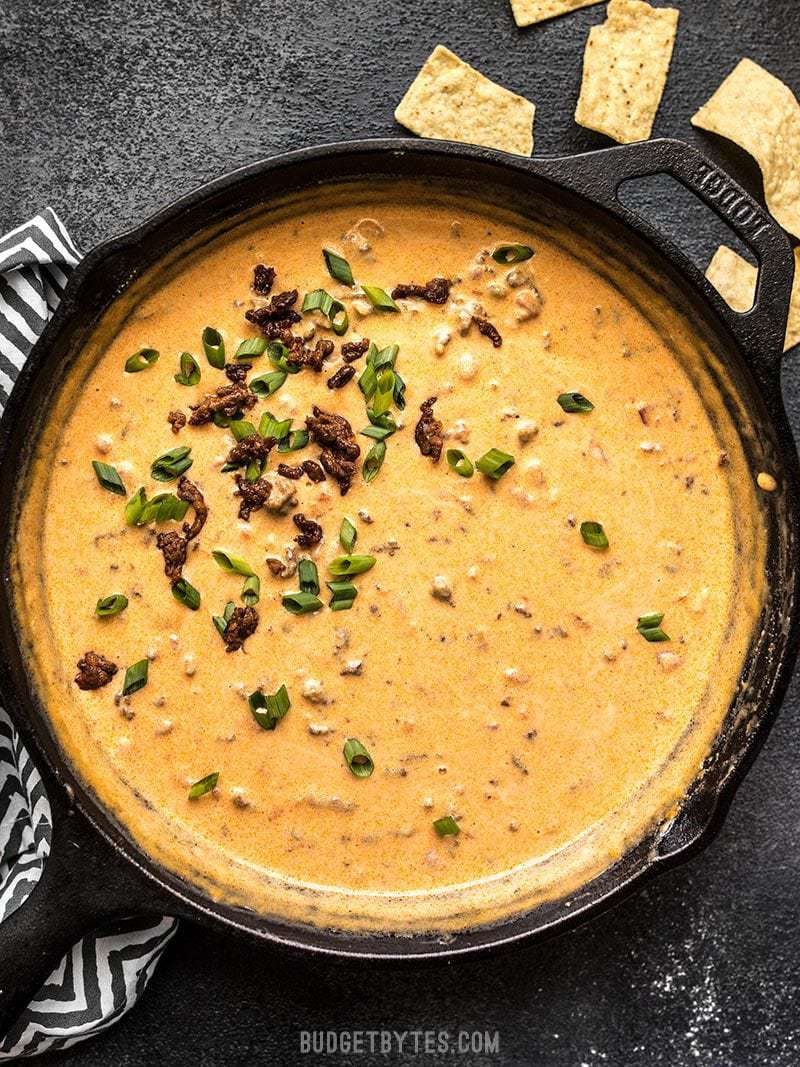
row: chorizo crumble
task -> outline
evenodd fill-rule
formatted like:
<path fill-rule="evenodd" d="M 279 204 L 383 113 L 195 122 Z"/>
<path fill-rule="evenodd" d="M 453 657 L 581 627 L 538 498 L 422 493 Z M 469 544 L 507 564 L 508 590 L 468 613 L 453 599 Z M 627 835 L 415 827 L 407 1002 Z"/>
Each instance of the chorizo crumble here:
<path fill-rule="evenodd" d="M 393 299 L 399 299 L 413 297 L 419 298 L 433 304 L 441 305 L 446 303 L 450 293 L 451 284 L 448 279 L 441 277 L 435 277 L 423 285 L 413 283 L 397 285 L 392 291 L 391 295 Z"/>
<path fill-rule="evenodd" d="M 177 434 L 186 424 L 187 418 L 184 412 L 179 410 L 169 411 L 167 418 L 167 421 L 170 425 L 173 433 Z"/>
<path fill-rule="evenodd" d="M 353 362 L 365 355 L 369 348 L 370 342 L 369 338 L 364 338 L 360 341 L 346 342 L 341 345 L 340 353 L 343 360 L 348 364 Z"/>
<path fill-rule="evenodd" d="M 192 413 L 188 421 L 191 426 L 203 425 L 211 422 L 216 414 L 229 418 L 234 418 L 241 412 L 251 409 L 257 403 L 257 397 L 248 389 L 244 383 L 237 381 L 220 387 L 213 393 L 207 394 L 198 405 L 190 405 Z"/>
<path fill-rule="evenodd" d="M 334 390 L 344 387 L 356 375 L 355 367 L 350 364 L 347 364 L 340 367 L 327 381 L 328 388 Z"/>
<path fill-rule="evenodd" d="M 273 486 L 263 478 L 259 478 L 253 481 L 249 481 L 240 475 L 236 475 L 235 480 L 237 487 L 233 495 L 241 497 L 238 512 L 239 518 L 245 521 L 249 519 L 252 512 L 260 510 L 268 500 Z"/>
<path fill-rule="evenodd" d="M 224 372 L 226 376 L 231 382 L 238 383 L 242 383 L 246 381 L 247 374 L 252 368 L 252 364 L 247 362 L 241 362 L 239 363 L 227 363 L 224 368 Z"/>
<path fill-rule="evenodd" d="M 78 673 L 74 680 L 80 690 L 96 690 L 106 685 L 118 671 L 118 666 L 99 653 L 92 651 L 87 651 L 77 662 Z"/>
<path fill-rule="evenodd" d="M 259 620 L 259 614 L 253 606 L 237 606 L 232 613 L 225 629 L 223 638 L 227 652 L 233 652 L 242 648 L 246 639 L 256 631 Z"/>
<path fill-rule="evenodd" d="M 443 423 L 434 417 L 433 410 L 437 397 L 431 397 L 420 406 L 421 415 L 415 429 L 414 437 L 422 455 L 431 457 L 434 462 L 439 462 L 443 445 Z"/>
<path fill-rule="evenodd" d="M 182 569 L 186 562 L 189 542 L 199 535 L 207 519 L 208 509 L 203 496 L 198 487 L 184 475 L 179 479 L 176 491 L 178 498 L 190 504 L 195 512 L 191 523 L 184 521 L 181 532 L 172 530 L 157 533 L 156 546 L 163 553 L 165 564 L 165 574 L 173 585 L 182 577 Z"/>
<path fill-rule="evenodd" d="M 315 442 L 323 446 L 319 458 L 322 467 L 338 483 L 341 495 L 345 495 L 351 486 L 356 469 L 356 461 L 361 451 L 350 424 L 344 417 L 324 411 L 315 405 L 313 409 L 313 416 L 306 416 L 306 426 Z"/>
<path fill-rule="evenodd" d="M 493 347 L 498 348 L 502 346 L 502 338 L 496 327 L 484 316 L 474 316 L 473 320 L 475 323 L 479 332 L 491 340 Z"/>
<path fill-rule="evenodd" d="M 301 513 L 298 513 L 293 516 L 293 522 L 301 532 L 295 538 L 296 543 L 304 548 L 309 548 L 321 542 L 323 538 L 323 532 L 321 526 Z"/>
<path fill-rule="evenodd" d="M 252 287 L 255 292 L 262 296 L 269 296 L 276 277 L 276 271 L 273 267 L 262 264 L 257 264 L 254 269 L 254 274 Z"/>

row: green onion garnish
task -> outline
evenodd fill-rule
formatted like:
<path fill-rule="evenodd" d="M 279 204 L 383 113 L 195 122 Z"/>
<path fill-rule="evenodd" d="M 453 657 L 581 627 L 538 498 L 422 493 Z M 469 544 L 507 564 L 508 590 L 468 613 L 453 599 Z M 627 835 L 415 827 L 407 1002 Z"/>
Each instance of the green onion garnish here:
<path fill-rule="evenodd" d="M 370 425 L 360 431 L 361 434 L 377 441 L 383 441 L 397 431 L 396 428 L 392 428 Z"/>
<path fill-rule="evenodd" d="M 306 447 L 309 442 L 310 438 L 309 432 L 303 428 L 289 433 L 286 437 L 279 442 L 277 450 L 280 453 L 285 453 L 300 450 Z"/>
<path fill-rule="evenodd" d="M 121 594 L 114 594 L 98 599 L 95 610 L 98 617 L 111 617 L 121 613 L 128 605 L 128 598 Z"/>
<path fill-rule="evenodd" d="M 349 769 L 354 776 L 361 778 L 367 778 L 373 773 L 374 764 L 367 750 L 360 741 L 354 738 L 347 738 L 343 748 L 343 755 Z"/>
<path fill-rule="evenodd" d="M 188 794 L 189 799 L 197 799 L 210 792 L 216 787 L 219 777 L 219 772 L 212 772 L 196 782 L 191 787 Z"/>
<path fill-rule="evenodd" d="M 258 576 L 253 574 L 247 577 L 243 585 L 241 596 L 242 601 L 248 606 L 254 606 L 259 602 L 260 596 L 260 580 Z"/>
<path fill-rule="evenodd" d="M 498 480 L 509 471 L 515 462 L 514 458 L 509 454 L 495 448 L 492 448 L 477 460 L 475 466 L 482 473 L 493 480 Z"/>
<path fill-rule="evenodd" d="M 262 415 L 259 426 L 259 433 L 262 437 L 267 438 L 271 437 L 280 442 L 289 434 L 292 418 L 284 420 L 277 420 L 270 412 L 266 411 Z"/>
<path fill-rule="evenodd" d="M 334 558 L 328 565 L 330 573 L 337 576 L 352 576 L 364 573 L 372 568 L 376 562 L 376 557 L 369 555 L 347 555 Z"/>
<path fill-rule="evenodd" d="M 637 625 L 637 630 L 648 642 L 659 642 L 672 640 L 661 627 L 661 623 L 664 617 L 664 613 L 651 613 L 639 617 Z"/>
<path fill-rule="evenodd" d="M 319 597 L 309 592 L 306 592 L 302 591 L 284 594 L 282 598 L 282 604 L 285 609 L 291 613 L 297 615 L 312 613 L 320 610 L 324 606 Z"/>
<path fill-rule="evenodd" d="M 140 487 L 127 503 L 124 512 L 126 524 L 132 526 L 144 526 L 154 522 L 158 524 L 169 521 L 179 521 L 184 518 L 189 506 L 188 501 L 183 501 L 173 494 L 168 492 L 157 493 L 148 501 L 144 487 Z"/>
<path fill-rule="evenodd" d="M 394 369 L 399 351 L 399 346 L 396 344 L 391 344 L 380 350 L 372 343 L 367 355 L 367 362 L 371 364 L 377 372 L 385 368 Z"/>
<path fill-rule="evenodd" d="M 433 822 L 433 826 L 437 834 L 441 837 L 458 835 L 460 832 L 460 828 L 454 818 L 450 815 L 439 818 Z"/>
<path fill-rule="evenodd" d="M 218 369 L 223 369 L 225 365 L 225 343 L 220 333 L 212 327 L 208 326 L 203 330 L 202 337 L 202 343 L 205 354 L 210 365 Z"/>
<path fill-rule="evenodd" d="M 350 265 L 347 260 L 336 253 L 328 249 L 323 249 L 323 255 L 326 266 L 332 278 L 347 286 L 353 286 L 354 280 Z"/>
<path fill-rule="evenodd" d="M 568 413 L 586 413 L 591 412 L 594 408 L 594 404 L 584 396 L 578 392 L 573 391 L 560 394 L 557 398 L 557 401 L 563 410 Z"/>
<path fill-rule="evenodd" d="M 394 373 L 394 387 L 393 396 L 394 402 L 397 408 L 402 411 L 406 405 L 405 397 L 406 383 L 396 370 Z"/>
<path fill-rule="evenodd" d="M 387 367 L 378 372 L 376 378 L 376 387 L 373 394 L 370 415 L 377 418 L 387 413 L 390 409 L 394 398 L 395 380 L 395 372 Z"/>
<path fill-rule="evenodd" d="M 342 547 L 346 553 L 351 554 L 357 539 L 357 529 L 350 519 L 346 517 L 342 519 L 339 534 L 339 540 Z"/>
<path fill-rule="evenodd" d="M 267 348 L 267 354 L 270 361 L 276 368 L 290 374 L 297 374 L 303 367 L 290 359 L 291 354 L 289 348 L 281 342 L 276 340 L 268 341 Z"/>
<path fill-rule="evenodd" d="M 174 375 L 174 380 L 179 384 L 185 386 L 192 386 L 198 384 L 201 379 L 201 372 L 199 363 L 191 353 L 183 351 L 180 356 L 180 370 L 178 374 Z"/>
<path fill-rule="evenodd" d="M 235 609 L 235 605 L 232 601 L 228 601 L 221 616 L 212 616 L 212 620 L 220 635 L 224 638 L 228 623 Z"/>
<path fill-rule="evenodd" d="M 255 573 L 248 563 L 242 559 L 233 555 L 222 549 L 213 549 L 212 555 L 216 563 L 227 573 L 233 574 L 234 573 L 247 577 L 254 575 Z"/>
<path fill-rule="evenodd" d="M 128 667 L 126 670 L 122 691 L 122 696 L 129 696 L 141 689 L 147 684 L 148 678 L 149 660 L 145 658 Z"/>
<path fill-rule="evenodd" d="M 169 481 L 177 478 L 192 466 L 193 461 L 190 457 L 191 448 L 187 446 L 179 446 L 169 450 L 158 457 L 151 466 L 151 476 L 158 481 Z"/>
<path fill-rule="evenodd" d="M 171 585 L 172 596 L 181 604 L 193 611 L 199 610 L 201 601 L 201 596 L 198 590 L 193 586 L 184 578 L 180 578 Z"/>
<path fill-rule="evenodd" d="M 288 375 L 286 371 L 281 370 L 277 370 L 252 378 L 249 383 L 249 389 L 257 396 L 263 398 L 271 396 L 279 390 L 285 382 Z"/>
<path fill-rule="evenodd" d="M 239 419 L 232 419 L 228 426 L 237 443 L 250 436 L 253 436 L 256 432 L 255 426 L 247 420 Z"/>
<path fill-rule="evenodd" d="M 349 324 L 349 318 L 344 304 L 340 301 L 333 298 L 324 289 L 317 289 L 306 294 L 301 310 L 303 314 L 318 310 L 327 318 L 335 334 L 340 335 L 345 333 Z"/>
<path fill-rule="evenodd" d="M 305 558 L 298 563 L 298 574 L 300 590 L 304 593 L 308 593 L 318 597 L 320 590 L 320 586 L 317 567 L 313 560 Z"/>
<path fill-rule="evenodd" d="M 462 451 L 458 449 L 448 449 L 446 452 L 446 459 L 449 467 L 462 477 L 469 478 L 474 474 L 474 465 Z"/>
<path fill-rule="evenodd" d="M 235 359 L 245 359 L 259 357 L 266 351 L 268 343 L 265 337 L 252 337 L 241 342 L 238 347 L 235 354 Z"/>
<path fill-rule="evenodd" d="M 364 370 L 360 376 L 357 383 L 368 403 L 372 398 L 377 387 L 377 373 L 372 363 L 367 362 Z"/>
<path fill-rule="evenodd" d="M 386 452 L 386 446 L 385 441 L 377 441 L 366 454 L 362 468 L 362 474 L 364 481 L 371 482 L 377 475 L 384 461 Z"/>
<path fill-rule="evenodd" d="M 384 289 L 374 286 L 362 285 L 361 287 L 365 295 L 374 308 L 381 311 L 399 312 L 400 308 L 391 297 Z"/>
<path fill-rule="evenodd" d="M 492 258 L 497 262 L 501 264 L 507 264 L 523 262 L 531 258 L 534 254 L 534 250 L 529 246 L 521 244 L 504 244 L 496 247 L 492 253 Z"/>
<path fill-rule="evenodd" d="M 98 461 L 92 461 L 92 465 L 99 483 L 103 488 L 118 495 L 126 496 L 127 492 L 124 484 L 116 468 L 111 465 Z"/>
<path fill-rule="evenodd" d="M 157 362 L 159 358 L 159 351 L 151 348 L 142 348 L 130 356 L 126 361 L 124 368 L 127 373 L 135 373 L 143 371 Z"/>
<path fill-rule="evenodd" d="M 255 720 L 263 729 L 271 731 L 275 729 L 279 721 L 284 718 L 290 708 L 291 704 L 287 689 L 284 683 L 275 694 L 268 695 L 259 690 L 254 691 L 248 698 L 248 703 L 252 714 Z"/>
<path fill-rule="evenodd" d="M 326 583 L 332 595 L 329 604 L 330 610 L 334 611 L 349 610 L 352 606 L 358 594 L 356 586 L 350 582 L 345 580 L 339 580 Z"/>
<path fill-rule="evenodd" d="M 594 548 L 601 549 L 607 549 L 609 546 L 609 542 L 604 530 L 603 526 L 599 523 L 591 521 L 581 523 L 580 531 L 583 541 L 588 545 Z"/>

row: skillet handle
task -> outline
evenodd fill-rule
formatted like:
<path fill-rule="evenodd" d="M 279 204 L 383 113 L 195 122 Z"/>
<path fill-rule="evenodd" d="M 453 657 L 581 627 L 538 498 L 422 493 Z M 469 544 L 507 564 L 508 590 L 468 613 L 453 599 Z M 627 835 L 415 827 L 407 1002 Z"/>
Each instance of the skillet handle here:
<path fill-rule="evenodd" d="M 770 396 L 776 393 L 794 272 L 794 258 L 788 238 L 781 227 L 745 190 L 694 147 L 675 139 L 657 139 L 608 149 L 591 154 L 592 166 L 587 166 L 587 156 L 552 160 L 556 170 L 562 168 L 566 183 L 664 243 L 664 237 L 653 225 L 620 202 L 618 195 L 620 185 L 627 180 L 665 173 L 677 180 L 707 205 L 732 228 L 757 257 L 760 268 L 753 307 L 745 313 L 735 312 L 703 276 L 698 279 L 707 296 L 744 350 L 751 370 Z"/>
<path fill-rule="evenodd" d="M 44 864 L 42 875 L 26 901 L 0 923 L 0 1037 L 5 1036 L 62 958 L 80 938 L 102 924 L 132 914 L 162 914 L 161 910 L 142 878 L 92 826 L 71 803 L 71 791 L 42 766 L 52 814 L 51 852 Z"/>

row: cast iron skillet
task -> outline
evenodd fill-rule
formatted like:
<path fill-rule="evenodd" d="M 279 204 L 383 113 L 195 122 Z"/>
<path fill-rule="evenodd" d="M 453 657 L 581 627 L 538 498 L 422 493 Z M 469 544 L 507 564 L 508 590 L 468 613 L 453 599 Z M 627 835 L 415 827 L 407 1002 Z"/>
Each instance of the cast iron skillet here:
<path fill-rule="evenodd" d="M 578 226 L 594 228 L 634 262 L 653 264 L 686 302 L 698 327 L 723 357 L 734 384 L 728 407 L 747 416 L 755 428 L 744 443 L 752 471 L 769 470 L 778 478 L 779 492 L 767 495 L 769 589 L 761 636 L 753 644 L 739 693 L 712 756 L 670 826 L 659 829 L 581 891 L 491 928 L 481 928 L 446 937 L 355 936 L 284 924 L 211 900 L 147 858 L 83 788 L 63 758 L 25 674 L 8 590 L 8 560 L 4 560 L 5 589 L 0 601 L 0 696 L 30 751 L 37 755 L 53 812 L 52 850 L 39 883 L 26 904 L 0 926 L 0 1033 L 6 1028 L 58 959 L 83 933 L 109 919 L 131 914 L 169 914 L 219 923 L 270 943 L 332 955 L 399 960 L 461 955 L 560 930 L 607 906 L 648 875 L 698 850 L 718 828 L 736 785 L 766 734 L 784 694 L 795 658 L 798 638 L 798 574 L 795 530 L 800 528 L 798 461 L 780 396 L 780 359 L 793 272 L 791 248 L 781 229 L 739 186 L 693 149 L 677 141 L 653 141 L 574 157 L 530 160 L 452 143 L 394 139 L 346 143 L 289 153 L 239 170 L 187 195 L 132 232 L 112 240 L 86 257 L 73 275 L 59 309 L 31 355 L 13 391 L 0 428 L 0 543 L 10 546 L 15 493 L 27 462 L 26 444 L 48 405 L 49 396 L 88 334 L 100 311 L 146 267 L 180 242 L 277 195 L 316 183 L 355 177 L 426 176 L 498 191 L 510 206 L 535 200 L 539 210 L 566 213 Z M 680 250 L 616 198 L 623 180 L 659 173 L 671 174 L 726 220 L 758 257 L 761 269 L 755 307 L 745 315 L 734 314 Z"/>

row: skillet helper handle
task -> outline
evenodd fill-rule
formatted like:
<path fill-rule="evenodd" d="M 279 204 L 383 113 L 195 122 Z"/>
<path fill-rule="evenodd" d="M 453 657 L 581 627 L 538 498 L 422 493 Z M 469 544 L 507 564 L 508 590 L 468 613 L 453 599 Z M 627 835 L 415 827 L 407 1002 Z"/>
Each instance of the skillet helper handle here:
<path fill-rule="evenodd" d="M 41 876 L 26 901 L 0 923 L 0 1037 L 5 1036 L 66 953 L 85 935 L 104 922 L 141 911 L 142 887 L 132 885 L 131 868 L 118 857 L 111 846 L 72 805 L 69 791 L 46 771 L 43 775 L 52 813 L 51 851 L 45 862 Z"/>
<path fill-rule="evenodd" d="M 757 257 L 760 268 L 753 307 L 745 313 L 735 312 L 712 286 L 703 279 L 708 297 L 744 350 L 751 370 L 769 395 L 774 395 L 779 377 L 794 271 L 794 258 L 789 240 L 780 225 L 737 183 L 694 147 L 675 139 L 658 139 L 613 148 L 592 154 L 596 164 L 578 183 L 591 198 L 613 202 L 614 207 L 663 240 L 654 226 L 619 201 L 619 187 L 625 181 L 664 173 L 672 176 L 716 213 Z M 564 160 L 570 183 L 575 185 L 575 175 L 569 172 L 569 160 Z"/>

